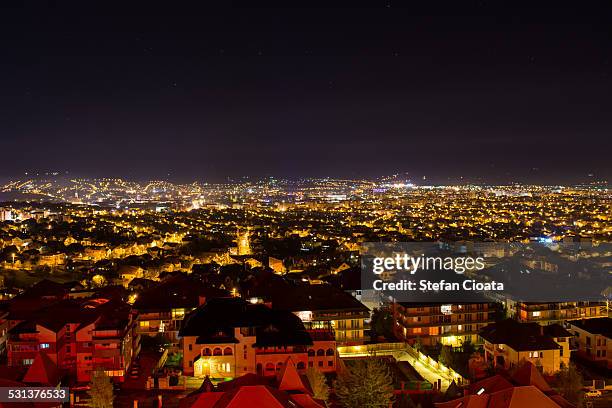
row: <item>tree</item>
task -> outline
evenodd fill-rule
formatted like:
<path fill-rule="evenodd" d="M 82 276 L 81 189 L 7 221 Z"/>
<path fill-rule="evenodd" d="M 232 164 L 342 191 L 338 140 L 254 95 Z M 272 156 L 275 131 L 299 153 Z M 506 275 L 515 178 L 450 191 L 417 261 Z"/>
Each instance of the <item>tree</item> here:
<path fill-rule="evenodd" d="M 423 345 L 422 340 L 420 336 L 417 336 L 414 345 L 414 349 L 418 351 L 422 351 L 423 349 Z"/>
<path fill-rule="evenodd" d="M 580 372 L 576 368 L 574 364 L 570 362 L 569 366 L 562 368 L 557 375 L 557 384 L 559 393 L 570 402 L 577 405 L 582 401 L 582 396 L 583 378 Z"/>
<path fill-rule="evenodd" d="M 389 309 L 383 308 L 375 308 L 372 314 L 372 320 L 371 324 L 377 336 L 383 336 L 388 339 L 394 338 L 393 329 L 393 318 Z"/>
<path fill-rule="evenodd" d="M 109 377 L 102 368 L 98 368 L 92 372 L 91 387 L 89 393 L 91 397 L 91 406 L 94 408 L 103 408 L 112 407 L 114 395 L 113 394 L 113 386 Z"/>
<path fill-rule="evenodd" d="M 355 361 L 353 365 L 339 375 L 337 379 L 334 383 L 335 393 L 342 405 L 348 408 L 387 408 L 393 397 L 393 383 L 391 375 L 388 368 L 383 361 L 369 357 L 368 359 Z"/>
<path fill-rule="evenodd" d="M 501 307 L 496 308 L 494 316 L 495 322 L 499 322 L 508 318 L 509 316 L 508 309 L 506 305 L 504 305 Z"/>
<path fill-rule="evenodd" d="M 537 359 L 535 362 L 535 366 L 541 374 L 542 372 L 543 374 L 543 367 L 542 363 L 540 359 Z"/>
<path fill-rule="evenodd" d="M 446 346 L 442 346 L 439 356 L 439 362 L 444 365 L 448 367 L 450 367 L 453 365 L 453 361 L 454 357 L 452 348 L 453 347 L 449 346 L 444 345 Z"/>
<path fill-rule="evenodd" d="M 475 346 L 473 344 L 470 340 L 465 340 L 462 344 L 463 353 L 468 354 L 466 355 L 471 356 L 476 350 Z"/>
<path fill-rule="evenodd" d="M 312 390 L 313 392 L 313 397 L 320 400 L 327 401 L 329 396 L 329 389 L 326 380 L 325 375 L 315 368 L 309 368 L 306 374 Z"/>

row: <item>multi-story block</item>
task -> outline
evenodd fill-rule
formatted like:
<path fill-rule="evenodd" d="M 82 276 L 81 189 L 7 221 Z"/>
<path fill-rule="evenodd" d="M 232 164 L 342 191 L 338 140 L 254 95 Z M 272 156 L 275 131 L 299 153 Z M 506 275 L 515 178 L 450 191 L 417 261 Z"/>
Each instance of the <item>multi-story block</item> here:
<path fill-rule="evenodd" d="M 287 311 L 274 310 L 263 304 L 251 304 L 237 298 L 220 298 L 211 300 L 187 316 L 180 332 L 183 355 L 183 369 L 185 374 L 200 377 L 208 376 L 215 379 L 234 378 L 248 373 L 268 376 L 272 376 L 281 370 L 284 363 L 290 357 L 295 363 L 298 371 L 303 372 L 308 366 L 317 367 L 323 371 L 336 371 L 336 347 L 331 335 L 312 338 L 298 317 Z"/>
<path fill-rule="evenodd" d="M 585 319 L 607 317 L 607 312 L 605 303 L 591 302 L 557 302 L 553 303 L 516 303 L 516 318 L 522 322 L 537 322 L 543 325 L 557 323 L 562 324 L 567 320 Z"/>
<path fill-rule="evenodd" d="M 325 329 L 329 327 L 333 329 L 335 339 L 338 344 L 345 345 L 354 345 L 363 344 L 366 339 L 365 332 L 367 328 L 366 322 L 370 316 L 370 310 L 359 301 L 347 293 L 327 284 L 299 285 L 284 285 L 280 284 L 258 299 L 264 301 L 269 301 L 274 309 L 291 311 L 300 318 L 309 329 Z"/>
<path fill-rule="evenodd" d="M 580 355 L 598 364 L 605 366 L 609 369 L 612 368 L 612 319 L 607 317 L 584 320 L 575 320 L 570 322 L 570 329 L 575 335 L 574 340 L 577 346 L 577 350 Z"/>
<path fill-rule="evenodd" d="M 162 282 L 158 285 L 138 294 L 133 308 L 138 312 L 139 319 L 137 331 L 140 335 L 153 337 L 162 334 L 170 344 L 173 351 L 178 351 L 179 347 L 178 333 L 185 315 L 211 298 L 231 296 L 227 291 L 207 287 L 200 281 L 184 274 L 178 274 Z"/>
<path fill-rule="evenodd" d="M 432 346 L 439 343 L 456 347 L 467 341 L 475 344 L 480 342 L 478 332 L 486 325 L 494 322 L 496 309 L 494 303 L 474 303 L 452 304 L 424 303 L 397 302 L 392 304 L 393 324 L 393 329 L 396 336 L 410 343 L 420 341 L 423 345 Z"/>
<path fill-rule="evenodd" d="M 507 369 L 517 367 L 524 361 L 529 361 L 545 373 L 550 374 L 557 373 L 562 366 L 568 366 L 570 355 L 570 341 L 571 333 L 566 330 L 558 324 L 553 324 L 545 326 L 535 323 L 520 323 L 512 319 L 507 319 L 502 321 L 488 325 L 480 331 L 480 337 L 484 340 L 485 360 L 492 363 L 493 367 Z"/>
<path fill-rule="evenodd" d="M 118 300 L 96 299 L 81 299 L 77 300 L 63 300 L 36 312 L 10 329 L 7 344 L 9 366 L 30 366 L 39 352 L 46 354 L 58 367 L 66 372 L 78 383 L 90 382 L 91 370 L 102 367 L 108 375 L 117 381 L 122 381 L 132 358 L 139 352 L 139 336 L 134 337 L 135 320 L 130 306 Z"/>

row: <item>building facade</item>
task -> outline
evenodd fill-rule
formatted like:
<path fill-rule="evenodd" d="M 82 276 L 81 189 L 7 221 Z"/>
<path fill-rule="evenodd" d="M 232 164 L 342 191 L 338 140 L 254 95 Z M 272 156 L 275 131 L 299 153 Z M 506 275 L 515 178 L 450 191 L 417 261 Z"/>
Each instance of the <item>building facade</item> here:
<path fill-rule="evenodd" d="M 101 299 L 91 300 L 86 299 L 81 301 L 70 300 L 62 301 L 38 313 L 30 319 L 19 322 L 9 331 L 7 343 L 7 362 L 10 367 L 31 366 L 39 352 L 46 354 L 58 367 L 66 372 L 78 383 L 90 382 L 92 369 L 102 368 L 115 381 L 123 381 L 129 365 L 139 351 L 139 337 L 135 332 L 136 320 L 129 305 L 118 301 Z"/>
<path fill-rule="evenodd" d="M 526 361 L 530 362 L 544 373 L 553 374 L 559 371 L 561 367 L 568 367 L 570 357 L 570 339 L 572 334 L 557 324 L 545 326 L 535 323 L 521 323 L 511 319 L 507 319 L 500 322 L 494 323 L 483 328 L 479 334 L 484 343 L 485 361 L 490 362 L 494 368 L 511 369 L 517 367 Z"/>
<path fill-rule="evenodd" d="M 612 319 L 607 317 L 601 318 L 582 320 L 577 320 L 570 322 L 570 331 L 574 333 L 574 341 L 579 355 L 585 358 L 612 370 Z"/>
<path fill-rule="evenodd" d="M 516 318 L 522 322 L 537 322 L 544 325 L 556 323 L 561 324 L 569 320 L 586 319 L 603 317 L 607 317 L 607 312 L 605 303 L 591 302 L 557 302 L 553 303 L 516 303 Z"/>
<path fill-rule="evenodd" d="M 262 304 L 250 304 L 238 298 L 213 299 L 205 305 L 197 309 L 188 316 L 180 333 L 183 357 L 183 370 L 186 376 L 207 377 L 218 380 L 238 377 L 247 374 L 256 374 L 264 376 L 273 376 L 282 370 L 284 362 L 289 358 L 294 362 L 298 371 L 303 372 L 309 367 L 316 367 L 323 371 L 335 371 L 337 363 L 336 354 L 336 344 L 330 332 L 323 336 L 322 331 L 311 336 L 299 319 L 293 313 L 273 310 Z"/>
<path fill-rule="evenodd" d="M 478 335 L 481 328 L 495 321 L 495 315 L 496 311 L 495 304 L 491 303 L 442 304 L 432 303 L 414 303 L 394 302 L 392 306 L 393 322 L 393 330 L 397 337 L 412 344 L 419 342 L 427 346 L 433 346 L 438 343 L 455 347 L 459 347 L 464 342 L 468 341 L 474 344 L 480 344 L 481 340 Z"/>

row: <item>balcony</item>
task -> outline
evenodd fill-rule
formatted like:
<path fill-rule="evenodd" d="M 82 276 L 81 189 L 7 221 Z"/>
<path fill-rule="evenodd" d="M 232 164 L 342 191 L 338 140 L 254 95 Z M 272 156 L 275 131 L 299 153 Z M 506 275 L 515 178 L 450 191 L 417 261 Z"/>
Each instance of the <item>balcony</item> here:
<path fill-rule="evenodd" d="M 112 358 L 121 356 L 121 351 L 118 349 L 97 349 L 93 351 L 93 356 L 96 358 Z"/>
<path fill-rule="evenodd" d="M 400 325 L 407 328 L 430 327 L 440 327 L 447 326 L 456 327 L 460 325 L 464 326 L 469 325 L 475 326 L 478 324 L 485 325 L 490 324 L 495 322 L 494 318 L 492 317 L 482 320 L 474 320 L 468 321 L 460 320 L 462 321 L 444 322 L 409 322 L 399 321 Z M 476 331 L 475 329 L 471 331 Z"/>
<path fill-rule="evenodd" d="M 319 330 L 308 330 L 308 332 L 310 336 L 313 341 L 331 341 L 335 340 L 335 338 L 334 331 L 330 330 L 327 330 L 321 329 Z"/>
<path fill-rule="evenodd" d="M 288 355 L 299 354 L 304 353 L 305 355 L 307 351 L 306 346 L 295 346 L 291 349 L 284 350 L 282 349 L 276 349 L 276 350 L 269 348 L 266 351 L 262 348 L 256 348 L 256 353 L 257 355 L 284 354 Z"/>

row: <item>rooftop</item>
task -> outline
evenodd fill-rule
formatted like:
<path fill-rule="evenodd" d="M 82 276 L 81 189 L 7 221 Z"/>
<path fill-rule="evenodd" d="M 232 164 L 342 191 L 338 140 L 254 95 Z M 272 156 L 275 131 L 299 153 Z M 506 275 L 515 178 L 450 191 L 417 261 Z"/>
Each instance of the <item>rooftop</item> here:
<path fill-rule="evenodd" d="M 480 336 L 487 341 L 494 344 L 504 344 L 517 351 L 555 350 L 561 348 L 546 331 L 557 333 L 556 337 L 562 337 L 558 335 L 560 333 L 565 335 L 563 337 L 569 337 L 572 335 L 561 327 L 545 330 L 544 327 L 536 323 L 520 323 L 512 319 L 506 319 L 506 320 L 488 325 L 480 331 Z"/>
<path fill-rule="evenodd" d="M 173 309 L 185 308 L 190 309 L 197 307 L 205 300 L 218 297 L 225 297 L 230 296 L 228 292 L 223 290 L 205 286 L 202 282 L 191 276 L 182 273 L 171 277 L 155 286 L 148 289 L 139 294 L 134 304 L 134 308 L 141 312 L 146 311 L 169 311 Z"/>
<path fill-rule="evenodd" d="M 579 320 L 571 321 L 571 325 L 575 326 L 588 332 L 593 334 L 597 334 L 602 335 L 612 340 L 612 318 L 603 317 L 602 318 L 598 318 Z"/>
<path fill-rule="evenodd" d="M 198 336 L 197 343 L 202 344 L 218 342 L 217 338 L 220 332 L 224 340 L 237 341 L 233 338 L 234 328 L 246 327 L 255 328 L 257 341 L 255 346 L 306 345 L 312 345 L 312 340 L 300 319 L 292 313 L 286 311 L 274 310 L 260 304 L 250 304 L 239 298 L 220 298 L 211 300 L 188 315 L 183 322 L 183 326 L 179 333 L 180 336 Z"/>

